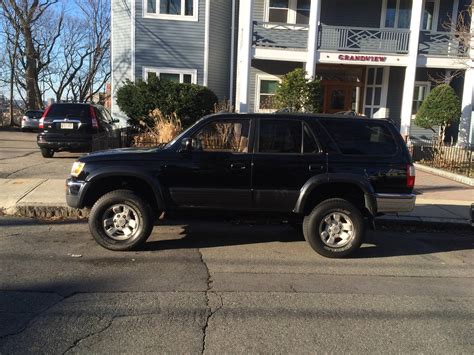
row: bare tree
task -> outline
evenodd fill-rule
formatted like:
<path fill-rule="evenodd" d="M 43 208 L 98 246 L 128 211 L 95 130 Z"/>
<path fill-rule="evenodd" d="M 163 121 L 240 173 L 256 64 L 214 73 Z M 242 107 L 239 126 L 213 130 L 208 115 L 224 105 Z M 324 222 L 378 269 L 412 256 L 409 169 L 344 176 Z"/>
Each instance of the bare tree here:
<path fill-rule="evenodd" d="M 39 80 L 40 72 L 50 64 L 52 59 L 51 54 L 57 40 L 60 36 L 63 18 L 62 14 L 52 17 L 45 16 L 52 5 L 56 4 L 58 0 L 4 0 L 0 2 L 0 9 L 4 17 L 8 22 L 21 36 L 21 41 L 22 45 L 17 48 L 23 59 L 21 62 L 24 70 L 24 79 L 23 84 L 18 85 L 25 89 L 26 95 L 27 109 L 37 109 L 43 107 L 42 95 L 39 86 Z M 51 26 L 54 18 L 54 26 Z"/>
<path fill-rule="evenodd" d="M 89 49 L 88 54 L 82 67 L 76 74 L 69 86 L 70 93 L 75 101 L 87 101 L 92 99 L 94 95 L 101 91 L 109 79 L 111 74 L 110 57 L 110 2 L 106 0 L 76 0 L 76 4 L 80 9 L 83 16 L 83 20 L 87 25 L 87 38 L 86 42 Z"/>

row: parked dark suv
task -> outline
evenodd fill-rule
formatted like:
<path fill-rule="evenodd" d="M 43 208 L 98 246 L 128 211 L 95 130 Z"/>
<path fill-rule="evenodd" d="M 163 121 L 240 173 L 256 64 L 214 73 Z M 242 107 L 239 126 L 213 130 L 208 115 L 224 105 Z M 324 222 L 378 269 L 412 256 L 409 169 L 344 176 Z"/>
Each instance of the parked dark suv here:
<path fill-rule="evenodd" d="M 39 128 L 43 130 L 37 137 L 37 143 L 41 150 L 43 157 L 51 159 L 56 151 L 85 152 L 91 151 L 94 142 L 102 140 L 119 141 L 119 131 L 115 125 L 118 121 L 114 120 L 106 109 L 99 105 L 84 103 L 56 103 L 49 106 L 45 111 L 39 123 Z"/>
<path fill-rule="evenodd" d="M 362 244 L 366 224 L 372 225 L 375 217 L 385 212 L 412 211 L 415 201 L 413 190 L 415 173 L 407 147 L 394 125 L 386 120 L 322 115 L 268 114 L 219 114 L 203 118 L 167 145 L 151 149 L 125 149 L 96 153 L 81 158 L 73 165 L 71 176 L 67 181 L 67 201 L 70 206 L 78 208 L 91 207 L 89 222 L 91 232 L 96 241 L 105 248 L 113 250 L 130 250 L 145 242 L 152 230 L 155 219 L 164 211 L 187 208 L 253 213 L 264 212 L 279 218 L 303 221 L 304 236 L 314 250 L 327 257 L 346 257 Z"/>

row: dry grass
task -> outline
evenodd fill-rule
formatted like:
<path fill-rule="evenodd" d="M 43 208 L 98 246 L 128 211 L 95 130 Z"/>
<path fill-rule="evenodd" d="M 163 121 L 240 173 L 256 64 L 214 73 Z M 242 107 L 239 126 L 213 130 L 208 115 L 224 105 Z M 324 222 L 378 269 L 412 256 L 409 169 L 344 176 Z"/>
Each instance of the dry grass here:
<path fill-rule="evenodd" d="M 173 139 L 183 130 L 181 122 L 175 113 L 168 116 L 166 116 L 158 109 L 153 110 L 149 115 L 153 120 L 153 126 L 151 127 L 142 122 L 143 132 L 136 136 L 133 141 L 133 145 L 137 147 L 148 147 L 170 142 Z"/>

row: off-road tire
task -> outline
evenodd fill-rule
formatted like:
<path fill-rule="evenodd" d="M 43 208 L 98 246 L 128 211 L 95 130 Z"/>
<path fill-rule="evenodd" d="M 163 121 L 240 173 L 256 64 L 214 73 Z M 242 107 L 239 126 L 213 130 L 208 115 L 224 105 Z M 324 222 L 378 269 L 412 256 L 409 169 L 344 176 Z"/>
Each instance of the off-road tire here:
<path fill-rule="evenodd" d="M 97 243 L 107 249 L 115 251 L 124 251 L 136 249 L 146 241 L 150 235 L 152 231 L 154 223 L 153 214 L 150 205 L 141 196 L 130 190 L 114 190 L 99 198 L 93 206 L 90 213 L 89 220 L 89 225 L 90 231 Z M 121 240 L 114 239 L 108 235 L 104 226 L 104 218 L 106 211 L 116 205 L 124 205 L 132 209 L 136 215 L 138 224 L 137 231 L 129 239 Z"/>
<path fill-rule="evenodd" d="M 52 158 L 54 155 L 54 150 L 52 149 L 44 148 L 40 148 L 42 156 L 45 158 Z"/>
<path fill-rule="evenodd" d="M 303 232 L 305 239 L 314 250 L 321 255 L 330 258 L 340 258 L 347 257 L 360 247 L 363 241 L 365 230 L 365 221 L 360 210 L 347 200 L 337 198 L 324 200 L 314 208 L 311 213 L 304 218 L 303 227 Z M 335 247 L 327 245 L 322 239 L 321 234 L 321 227 L 324 219 L 334 213 L 338 214 L 340 213 L 349 217 L 352 223 L 353 235 L 346 244 L 340 247 Z"/>

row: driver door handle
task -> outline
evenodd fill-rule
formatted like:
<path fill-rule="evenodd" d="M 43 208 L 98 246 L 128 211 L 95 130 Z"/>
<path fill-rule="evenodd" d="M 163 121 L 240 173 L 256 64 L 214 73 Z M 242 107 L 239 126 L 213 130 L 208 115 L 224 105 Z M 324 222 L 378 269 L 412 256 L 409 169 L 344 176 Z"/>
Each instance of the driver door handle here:
<path fill-rule="evenodd" d="M 321 164 L 310 164 L 309 167 L 309 171 L 314 172 L 323 172 L 325 170 L 325 166 Z"/>
<path fill-rule="evenodd" d="M 231 163 L 230 168 L 233 170 L 245 170 L 246 168 L 245 164 L 241 163 Z"/>

